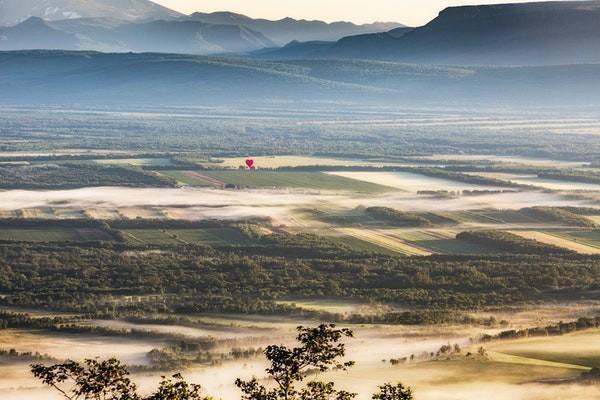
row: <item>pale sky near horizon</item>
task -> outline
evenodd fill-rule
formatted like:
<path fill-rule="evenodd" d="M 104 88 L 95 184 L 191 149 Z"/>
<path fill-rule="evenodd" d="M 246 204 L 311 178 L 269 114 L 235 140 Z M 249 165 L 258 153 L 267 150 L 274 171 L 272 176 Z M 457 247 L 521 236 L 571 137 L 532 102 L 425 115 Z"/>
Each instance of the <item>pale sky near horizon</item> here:
<path fill-rule="evenodd" d="M 391 21 L 398 22 L 411 26 L 420 26 L 435 18 L 439 12 L 446 7 L 471 4 L 487 4 L 524 2 L 524 0 L 505 0 L 501 1 L 487 0 L 472 1 L 466 0 L 152 0 L 158 3 L 186 14 L 198 11 L 206 12 L 221 11 L 231 11 L 247 15 L 255 18 L 280 19 L 288 16 L 299 19 L 318 19 L 330 22 L 343 20 L 358 23 L 368 23 L 376 21 Z"/>

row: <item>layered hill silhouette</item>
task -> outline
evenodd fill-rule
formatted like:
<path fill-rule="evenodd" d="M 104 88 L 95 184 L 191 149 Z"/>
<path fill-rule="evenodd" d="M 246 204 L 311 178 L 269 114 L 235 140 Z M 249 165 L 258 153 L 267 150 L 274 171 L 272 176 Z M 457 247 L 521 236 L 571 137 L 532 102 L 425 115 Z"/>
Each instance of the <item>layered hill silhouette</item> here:
<path fill-rule="evenodd" d="M 273 42 L 260 33 L 242 26 L 209 24 L 193 21 L 160 20 L 141 23 L 130 23 L 109 18 L 74 19 L 55 21 L 45 21 L 35 16 L 13 27 L 0 28 L 0 50 L 40 49 L 87 50 L 112 51 L 161 52 L 198 54 L 212 54 L 238 52 L 246 52 L 274 46 Z"/>
<path fill-rule="evenodd" d="M 33 17 L 38 17 L 49 21 L 76 18 L 97 18 L 104 17 L 132 21 L 167 19 L 181 17 L 182 14 L 147 0 L 26 0 L 0 0 L 0 26 L 12 26 Z"/>
<path fill-rule="evenodd" d="M 426 25 L 415 29 L 398 37 L 387 34 L 347 37 L 324 50 L 313 52 L 310 57 L 375 59 L 417 63 L 463 65 L 544 65 L 600 62 L 600 1 L 563 1 L 511 4 L 453 7 L 443 10 L 439 16 Z"/>
<path fill-rule="evenodd" d="M 228 12 L 202 13 L 198 12 L 183 18 L 207 23 L 225 25 L 239 25 L 262 33 L 279 45 L 284 45 L 294 41 L 304 42 L 311 41 L 336 41 L 346 36 L 387 31 L 404 25 L 394 22 L 378 22 L 370 24 L 359 25 L 349 22 L 336 22 L 328 23 L 316 20 L 299 20 L 291 18 L 286 18 L 274 21 L 265 19 L 254 19 L 244 15 Z"/>
<path fill-rule="evenodd" d="M 333 42 L 341 37 L 367 32 L 375 32 L 403 26 L 396 23 L 377 23 L 365 25 L 357 25 L 347 22 L 326 23 L 321 21 L 307 21 L 288 18 L 277 21 L 250 18 L 243 15 L 225 12 L 207 14 L 199 13 L 185 16 L 145 0 L 126 0 L 122 2 L 115 0 L 48 0 L 43 2 L 28 0 L 0 0 L 0 50 L 40 49 L 87 50 L 104 51 L 162 52 L 196 54 L 246 53 L 264 49 L 275 50 L 286 43 L 309 40 Z M 14 25 L 1 27 L 11 21 L 21 21 Z"/>
<path fill-rule="evenodd" d="M 263 103 L 298 101 L 321 101 L 331 105 L 336 102 L 387 105 L 434 105 L 469 106 L 486 104 L 517 106 L 521 104 L 539 106 L 597 104 L 600 100 L 600 64 L 538 67 L 446 67 L 410 65 L 390 62 L 345 60 L 307 60 L 276 62 L 231 58 L 149 53 L 142 54 L 51 51 L 19 51 L 15 52 L 0 52 L 0 86 L 2 90 L 0 102 L 12 104 L 60 103 L 65 104 L 149 104 L 153 105 Z"/>

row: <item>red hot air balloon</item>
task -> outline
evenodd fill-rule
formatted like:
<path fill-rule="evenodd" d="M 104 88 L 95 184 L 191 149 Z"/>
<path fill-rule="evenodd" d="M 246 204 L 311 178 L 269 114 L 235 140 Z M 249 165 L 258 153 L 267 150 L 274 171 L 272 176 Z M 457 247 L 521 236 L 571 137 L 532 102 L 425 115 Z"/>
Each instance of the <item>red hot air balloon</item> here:
<path fill-rule="evenodd" d="M 254 164 L 254 160 L 252 159 L 247 159 L 245 162 L 248 168 L 253 168 Z"/>

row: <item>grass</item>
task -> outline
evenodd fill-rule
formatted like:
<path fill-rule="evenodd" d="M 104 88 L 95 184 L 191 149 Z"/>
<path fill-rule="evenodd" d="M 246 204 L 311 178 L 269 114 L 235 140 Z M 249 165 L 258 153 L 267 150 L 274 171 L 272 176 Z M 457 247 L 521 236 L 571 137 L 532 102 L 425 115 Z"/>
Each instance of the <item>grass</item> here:
<path fill-rule="evenodd" d="M 212 245 L 243 244 L 249 240 L 238 231 L 231 228 L 207 228 L 203 229 L 126 229 L 122 230 L 128 241 L 134 243 L 166 245 L 187 244 L 193 243 L 198 244 Z"/>
<path fill-rule="evenodd" d="M 563 238 L 592 247 L 600 249 L 600 230 L 591 230 L 587 231 L 557 231 L 545 232 L 554 236 Z"/>
<path fill-rule="evenodd" d="M 600 225 L 600 215 L 595 215 L 597 216 L 586 216 L 586 218 L 587 218 L 595 224 Z"/>
<path fill-rule="evenodd" d="M 520 339 L 495 342 L 485 346 L 488 350 L 512 356 L 555 363 L 560 363 L 578 367 L 580 369 L 588 369 L 595 366 L 600 366 L 600 348 L 597 343 L 600 343 L 600 329 L 593 329 L 560 336 Z"/>
<path fill-rule="evenodd" d="M 433 230 L 394 230 L 393 235 L 399 238 L 407 243 L 434 253 L 441 254 L 484 254 L 492 252 L 492 249 L 455 238 L 457 232 L 453 230 L 443 229 L 437 229 Z"/>
<path fill-rule="evenodd" d="M 503 353 L 493 352 L 489 352 L 489 357 L 491 361 L 504 363 L 525 365 L 529 366 L 533 365 L 557 368 L 572 369 L 585 370 L 589 370 L 589 368 L 584 366 L 560 362 L 548 361 L 536 358 L 525 357 L 512 355 Z"/>
<path fill-rule="evenodd" d="M 515 230 L 509 232 L 527 239 L 534 240 L 539 242 L 571 250 L 581 254 L 600 254 L 600 247 L 595 247 L 574 241 L 573 238 L 569 238 L 568 235 L 558 235 L 554 232 L 546 232 L 531 230 Z"/>
<path fill-rule="evenodd" d="M 367 240 L 365 240 L 352 236 L 341 234 L 343 235 L 329 236 L 328 237 L 330 240 L 346 245 L 350 247 L 355 250 L 371 252 L 376 252 L 385 254 L 392 255 L 396 254 L 397 252 L 388 248 L 378 245 Z"/>
<path fill-rule="evenodd" d="M 191 229 L 169 230 L 167 232 L 174 235 L 179 239 L 191 243 L 199 243 L 213 245 L 238 244 L 248 243 L 248 239 L 237 230 L 230 228 L 213 228 L 209 229 Z"/>
<path fill-rule="evenodd" d="M 101 230 L 93 228 L 71 228 L 55 227 L 33 228 L 11 228 L 0 229 L 0 240 L 27 242 L 65 242 L 70 241 L 77 242 L 103 240 L 113 240 L 112 236 Z"/>
<path fill-rule="evenodd" d="M 220 186 L 222 185 L 217 185 L 215 181 L 205 179 L 202 174 L 194 171 L 186 171 L 174 170 L 172 171 L 160 171 L 160 174 L 174 179 L 181 185 L 193 186 L 198 187 L 213 187 Z"/>
<path fill-rule="evenodd" d="M 332 313 L 347 314 L 359 313 L 369 308 L 376 308 L 371 306 L 346 299 L 291 299 L 289 300 L 282 300 L 276 301 L 276 303 L 295 307 L 307 310 Z"/>
<path fill-rule="evenodd" d="M 246 170 L 218 171 L 205 171 L 201 174 L 211 178 L 229 184 L 242 187 L 257 188 L 272 188 L 276 187 L 285 188 L 301 188 L 323 190 L 335 190 L 373 193 L 389 191 L 394 189 L 385 186 L 317 172 L 266 171 L 257 170 L 253 171 Z"/>
<path fill-rule="evenodd" d="M 41 207 L 39 208 L 34 208 L 20 209 L 17 213 L 21 218 L 30 219 L 35 219 L 42 218 L 40 219 L 48 218 L 52 218 L 56 215 L 53 209 L 49 207 Z"/>
<path fill-rule="evenodd" d="M 338 228 L 339 232 L 352 237 L 375 244 L 376 245 L 395 252 L 411 256 L 424 256 L 431 255 L 432 253 L 422 248 L 410 244 L 381 230 L 377 231 L 373 230 L 354 228 Z"/>

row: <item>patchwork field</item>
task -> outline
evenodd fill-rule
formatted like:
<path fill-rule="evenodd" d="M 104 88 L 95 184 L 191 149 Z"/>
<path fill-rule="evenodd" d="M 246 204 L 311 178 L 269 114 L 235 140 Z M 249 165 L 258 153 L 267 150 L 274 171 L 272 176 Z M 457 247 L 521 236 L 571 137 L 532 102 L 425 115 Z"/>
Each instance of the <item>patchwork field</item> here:
<path fill-rule="evenodd" d="M 590 245 L 568 234 L 563 234 L 553 231 L 549 231 L 519 230 L 513 230 L 509 232 L 527 239 L 534 240 L 543 243 L 571 250 L 581 254 L 600 254 L 600 247 Z"/>

